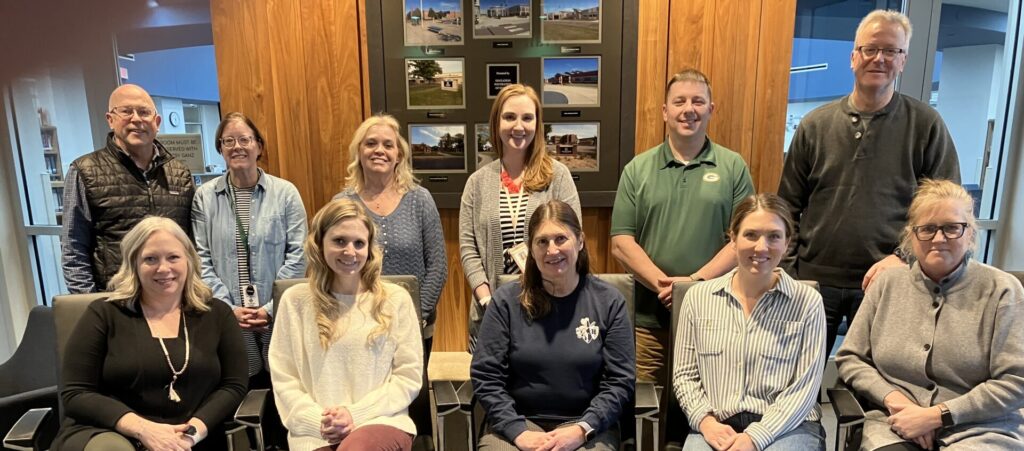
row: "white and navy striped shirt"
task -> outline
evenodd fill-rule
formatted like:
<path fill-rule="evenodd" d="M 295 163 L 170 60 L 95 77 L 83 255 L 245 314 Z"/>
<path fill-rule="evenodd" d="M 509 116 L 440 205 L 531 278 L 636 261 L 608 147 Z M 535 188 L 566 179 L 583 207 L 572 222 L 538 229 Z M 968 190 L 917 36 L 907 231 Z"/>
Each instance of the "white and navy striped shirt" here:
<path fill-rule="evenodd" d="M 236 225 L 235 236 L 235 246 L 237 251 L 238 259 L 237 263 L 239 280 L 239 299 L 244 299 L 244 288 L 250 284 L 249 265 L 249 256 L 247 253 L 241 232 Z M 250 227 L 251 214 L 250 216 L 251 201 L 255 186 L 246 188 L 231 187 L 234 196 L 236 212 L 243 228 L 247 234 Z"/>
<path fill-rule="evenodd" d="M 510 194 L 507 190 L 501 189 L 499 199 L 499 215 L 501 227 L 502 249 L 506 251 L 525 240 L 525 233 L 527 213 L 527 204 L 529 200 L 529 194 L 523 190 L 516 194 Z M 519 268 L 506 252 L 504 256 L 503 274 L 520 274 Z M 514 222 L 512 211 L 518 206 L 518 215 Z"/>
<path fill-rule="evenodd" d="M 731 282 L 736 270 L 718 278 L 696 285 L 688 291 L 682 302 L 674 350 L 673 384 L 676 396 L 684 410 L 693 430 L 699 430 L 699 424 L 708 413 L 720 421 L 741 412 L 760 414 L 763 418 L 745 430 L 759 450 L 764 449 L 779 436 L 796 428 L 803 422 L 820 420 L 821 414 L 817 401 L 825 358 L 825 317 L 821 295 L 812 287 L 798 282 L 777 268 L 778 283 L 758 301 L 748 318 L 744 313 L 741 304 L 732 293 Z"/>

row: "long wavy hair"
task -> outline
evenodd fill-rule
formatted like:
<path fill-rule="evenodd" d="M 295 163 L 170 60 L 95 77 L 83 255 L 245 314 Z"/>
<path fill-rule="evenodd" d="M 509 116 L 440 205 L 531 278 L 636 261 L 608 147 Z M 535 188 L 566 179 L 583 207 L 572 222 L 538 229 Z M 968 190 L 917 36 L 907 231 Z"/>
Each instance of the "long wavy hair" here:
<path fill-rule="evenodd" d="M 347 168 L 347 175 L 345 188 L 350 188 L 358 193 L 362 191 L 365 185 L 365 179 L 360 159 L 361 147 L 370 129 L 375 126 L 384 126 L 390 128 L 396 136 L 398 151 L 398 161 L 395 168 L 395 177 L 394 182 L 399 193 L 405 193 L 415 188 L 419 184 L 412 171 L 410 146 L 407 140 L 402 136 L 399 124 L 393 116 L 384 113 L 380 113 L 370 117 L 363 121 L 354 133 L 348 149 L 350 158 Z"/>
<path fill-rule="evenodd" d="M 360 221 L 369 231 L 368 244 L 368 258 L 360 272 L 361 284 L 359 296 L 367 293 L 372 299 L 370 312 L 373 319 L 379 325 L 367 336 L 367 344 L 372 345 L 379 337 L 387 335 L 392 317 L 390 313 L 385 311 L 387 297 L 381 281 L 382 254 L 377 245 L 377 230 L 372 220 L 359 204 L 351 200 L 345 198 L 332 201 L 323 207 L 313 218 L 309 234 L 304 243 L 304 250 L 309 262 L 309 287 L 317 311 L 316 320 L 321 345 L 326 350 L 340 335 L 336 324 L 343 313 L 338 302 L 330 293 L 336 275 L 327 263 L 324 254 L 324 238 L 329 230 L 343 221 L 351 219 Z"/>
<path fill-rule="evenodd" d="M 542 116 L 542 105 L 536 92 L 532 87 L 521 84 L 510 84 L 503 88 L 494 101 L 490 112 L 489 123 L 492 144 L 499 159 L 503 157 L 503 144 L 500 134 L 501 113 L 504 105 L 510 98 L 518 96 L 526 96 L 533 102 L 536 112 L 535 120 L 536 124 L 536 133 L 525 157 L 525 168 L 523 176 L 523 183 L 527 191 L 534 192 L 544 191 L 550 185 L 553 175 L 553 159 L 547 154 L 544 138 L 544 128 Z"/>
<path fill-rule="evenodd" d="M 536 258 L 533 254 L 533 237 L 542 224 L 549 221 L 564 227 L 570 231 L 577 242 L 583 242 L 584 237 L 580 221 L 572 207 L 560 200 L 552 200 L 539 206 L 533 214 L 529 223 L 527 234 L 530 251 L 527 256 L 525 270 L 521 276 L 522 288 L 519 298 L 521 305 L 530 321 L 547 316 L 551 309 L 551 295 L 543 288 L 543 280 Z M 575 268 L 581 279 L 580 284 L 590 272 L 588 251 L 585 245 L 578 254 Z"/>
<path fill-rule="evenodd" d="M 107 288 L 111 293 L 107 300 L 119 303 L 134 312 L 137 304 L 142 300 L 143 293 L 138 271 L 139 260 L 141 252 L 149 238 L 158 231 L 164 231 L 175 237 L 184 246 L 187 265 L 182 295 L 182 306 L 184 310 L 194 312 L 205 312 L 210 310 L 208 303 L 212 297 L 212 291 L 202 280 L 200 273 L 200 261 L 196 249 L 182 228 L 174 221 L 166 217 L 150 216 L 140 221 L 121 240 L 121 251 L 122 261 L 119 269 L 109 282 Z"/>

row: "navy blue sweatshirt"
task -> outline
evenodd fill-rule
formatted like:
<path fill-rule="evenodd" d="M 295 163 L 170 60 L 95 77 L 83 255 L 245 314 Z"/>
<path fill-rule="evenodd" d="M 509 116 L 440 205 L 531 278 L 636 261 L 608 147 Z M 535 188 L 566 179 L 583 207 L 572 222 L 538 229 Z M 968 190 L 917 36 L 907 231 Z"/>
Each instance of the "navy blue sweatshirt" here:
<path fill-rule="evenodd" d="M 593 276 L 586 276 L 568 297 L 553 299 L 551 311 L 544 317 L 529 321 L 518 300 L 522 288 L 519 282 L 508 284 L 496 290 L 482 322 L 471 369 L 474 392 L 484 409 L 492 429 L 512 443 L 526 428 L 526 419 L 563 422 L 585 421 L 599 433 L 618 421 L 622 409 L 633 396 L 635 381 L 635 355 L 634 332 L 629 320 L 624 298 L 618 290 Z"/>

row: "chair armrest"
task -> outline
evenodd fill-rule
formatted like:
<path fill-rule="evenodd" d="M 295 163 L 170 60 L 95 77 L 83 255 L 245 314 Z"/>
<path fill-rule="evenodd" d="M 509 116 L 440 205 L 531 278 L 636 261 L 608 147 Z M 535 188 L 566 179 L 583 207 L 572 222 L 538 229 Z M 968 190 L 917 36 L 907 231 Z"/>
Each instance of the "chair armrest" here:
<path fill-rule="evenodd" d="M 461 409 L 467 412 L 472 412 L 474 405 L 474 396 L 472 382 L 467 380 L 462 382 L 458 389 L 456 391 Z"/>
<path fill-rule="evenodd" d="M 636 416 L 646 416 L 659 412 L 659 402 L 656 388 L 654 383 L 650 382 L 644 382 L 638 381 L 635 385 L 635 412 Z"/>
<path fill-rule="evenodd" d="M 835 387 L 826 390 L 829 398 L 839 426 L 850 426 L 864 422 L 864 412 L 860 404 L 852 392 L 845 385 L 838 385 Z"/>
<path fill-rule="evenodd" d="M 257 427 L 261 426 L 267 398 L 270 390 L 268 389 L 256 389 L 248 392 L 236 411 L 234 418 L 237 423 L 252 427 Z"/>
<path fill-rule="evenodd" d="M 28 411 L 20 418 L 3 439 L 4 447 L 8 449 L 28 451 L 38 449 L 47 449 L 56 433 L 57 427 L 56 421 L 52 419 L 53 413 L 51 408 L 36 408 Z"/>
<path fill-rule="evenodd" d="M 438 412 L 447 411 L 451 409 L 455 409 L 460 407 L 460 403 L 458 395 L 452 381 L 435 381 L 431 383 L 433 389 L 435 405 Z"/>

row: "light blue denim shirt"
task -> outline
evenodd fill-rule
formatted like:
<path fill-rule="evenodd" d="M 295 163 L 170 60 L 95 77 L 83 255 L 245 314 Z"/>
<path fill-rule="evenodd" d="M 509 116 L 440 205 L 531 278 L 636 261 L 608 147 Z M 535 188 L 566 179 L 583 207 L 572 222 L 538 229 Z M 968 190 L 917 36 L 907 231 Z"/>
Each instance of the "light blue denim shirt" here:
<path fill-rule="evenodd" d="M 253 282 L 257 287 L 260 304 L 273 316 L 272 285 L 276 279 L 300 278 L 305 276 L 306 262 L 302 245 L 307 233 L 307 217 L 299 192 L 292 183 L 260 171 L 260 176 L 251 200 L 249 235 L 251 254 L 249 263 Z M 213 291 L 213 295 L 234 307 L 241 305 L 237 260 L 239 255 L 235 245 L 236 223 L 228 190 L 227 174 L 200 185 L 195 195 L 192 210 L 193 231 L 201 264 L 202 279 Z"/>

